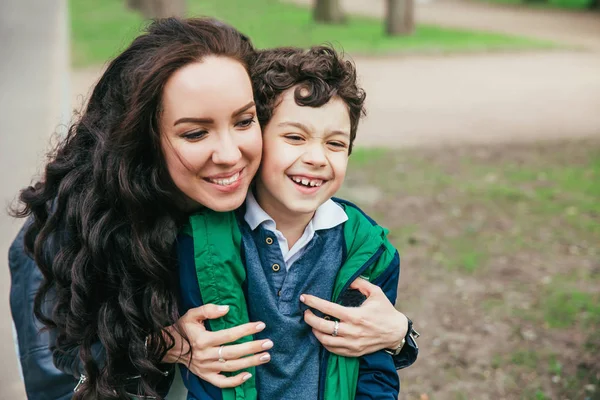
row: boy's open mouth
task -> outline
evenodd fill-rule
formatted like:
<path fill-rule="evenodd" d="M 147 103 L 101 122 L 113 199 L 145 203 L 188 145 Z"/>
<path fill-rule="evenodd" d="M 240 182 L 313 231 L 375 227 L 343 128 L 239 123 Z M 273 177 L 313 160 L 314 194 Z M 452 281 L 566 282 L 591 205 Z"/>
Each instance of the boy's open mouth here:
<path fill-rule="evenodd" d="M 310 178 L 302 176 L 288 176 L 294 183 L 300 186 L 307 187 L 320 187 L 322 185 L 328 181 L 321 179 Z"/>

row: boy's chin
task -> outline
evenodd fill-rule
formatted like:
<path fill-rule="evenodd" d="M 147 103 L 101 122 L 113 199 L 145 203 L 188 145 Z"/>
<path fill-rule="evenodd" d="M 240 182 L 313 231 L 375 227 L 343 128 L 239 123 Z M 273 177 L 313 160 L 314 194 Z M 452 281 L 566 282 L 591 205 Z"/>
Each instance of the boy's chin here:
<path fill-rule="evenodd" d="M 314 214 L 319 206 L 321 206 L 323 202 L 315 200 L 305 201 L 296 202 L 292 205 L 287 203 L 287 208 L 290 213 L 301 215 Z"/>

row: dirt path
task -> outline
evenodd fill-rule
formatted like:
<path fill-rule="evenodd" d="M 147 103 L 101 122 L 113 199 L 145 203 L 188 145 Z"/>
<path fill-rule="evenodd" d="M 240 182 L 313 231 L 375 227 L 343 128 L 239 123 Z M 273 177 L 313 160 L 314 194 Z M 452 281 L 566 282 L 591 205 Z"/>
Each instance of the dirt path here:
<path fill-rule="evenodd" d="M 359 143 L 375 146 L 407 146 L 448 144 L 466 142 L 473 143 L 524 142 L 562 137 L 583 137 L 600 135 L 600 53 L 551 52 L 547 53 L 494 54 L 463 56 L 380 59 L 357 59 L 357 66 L 367 93 L 368 116 L 360 128 Z"/>
<path fill-rule="evenodd" d="M 406 146 L 437 145 L 462 142 L 477 143 L 524 142 L 562 137 L 586 137 L 600 134 L 600 53 L 574 52 L 549 52 L 544 53 L 494 54 L 460 56 L 388 58 L 377 59 L 361 58 L 356 59 L 361 81 L 367 92 L 368 115 L 359 128 L 358 144 L 371 146 Z M 90 68 L 73 72 L 73 104 L 80 105 L 83 97 L 99 75 L 100 68 Z"/>
<path fill-rule="evenodd" d="M 413 146 L 455 143 L 493 143 L 521 141 L 525 142 L 562 137 L 584 137 L 600 135 L 600 17 L 600 13 L 581 13 L 500 7 L 465 1 L 438 1 L 418 5 L 418 19 L 424 22 L 457 27 L 512 33 L 553 40 L 579 49 L 542 52 L 501 53 L 442 56 L 404 56 L 373 58 L 357 57 L 356 61 L 362 83 L 368 94 L 368 116 L 359 129 L 358 143 L 370 146 Z M 78 107 L 82 101 L 81 94 L 86 94 L 99 75 L 100 68 L 90 68 L 72 72 L 73 106 Z M 382 15 L 384 1 L 342 0 L 347 12 L 360 12 L 372 15 Z M 306 4 L 310 0 L 290 0 Z"/>

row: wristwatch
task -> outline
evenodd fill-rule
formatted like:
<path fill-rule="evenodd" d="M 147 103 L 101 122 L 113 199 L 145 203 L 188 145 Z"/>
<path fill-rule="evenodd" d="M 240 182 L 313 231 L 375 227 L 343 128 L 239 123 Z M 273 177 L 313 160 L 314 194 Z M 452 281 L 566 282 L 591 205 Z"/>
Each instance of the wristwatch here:
<path fill-rule="evenodd" d="M 384 349 L 384 351 L 393 356 L 397 356 L 402 350 L 405 344 L 408 337 L 410 337 L 413 341 L 415 345 L 418 349 L 417 343 L 416 345 L 416 340 L 420 335 L 413 327 L 413 323 L 407 316 L 408 324 L 408 329 L 407 334 L 402 340 L 399 346 L 393 349 Z"/>

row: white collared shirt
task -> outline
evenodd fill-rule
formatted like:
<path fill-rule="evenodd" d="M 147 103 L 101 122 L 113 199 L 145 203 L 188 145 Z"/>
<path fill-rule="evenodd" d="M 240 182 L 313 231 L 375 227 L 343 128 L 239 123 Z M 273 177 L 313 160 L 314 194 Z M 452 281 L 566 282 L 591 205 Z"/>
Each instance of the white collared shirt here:
<path fill-rule="evenodd" d="M 315 214 L 305 229 L 299 240 L 289 249 L 287 240 L 280 231 L 277 230 L 275 221 L 266 213 L 258 203 L 251 191 L 249 191 L 246 200 L 246 211 L 244 217 L 250 228 L 254 230 L 262 224 L 264 228 L 274 233 L 277 239 L 286 267 L 288 271 L 292 265 L 303 253 L 303 251 L 313 238 L 316 230 L 330 229 L 339 225 L 348 220 L 346 213 L 340 206 L 330 199 L 317 208 Z"/>

